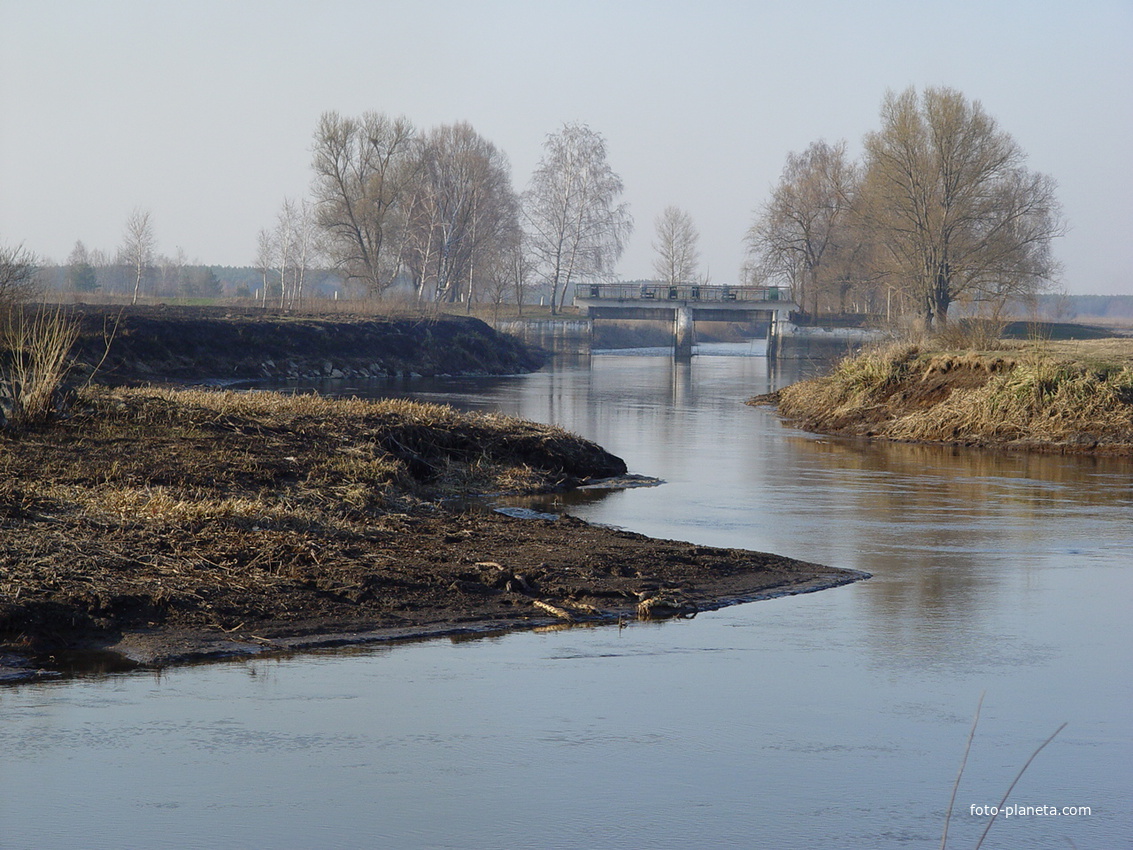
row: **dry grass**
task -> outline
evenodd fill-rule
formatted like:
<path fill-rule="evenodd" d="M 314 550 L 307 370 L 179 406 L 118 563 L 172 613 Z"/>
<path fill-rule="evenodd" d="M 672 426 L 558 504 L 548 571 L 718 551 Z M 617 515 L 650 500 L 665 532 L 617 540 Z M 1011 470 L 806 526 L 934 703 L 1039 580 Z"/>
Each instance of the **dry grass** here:
<path fill-rule="evenodd" d="M 952 322 L 939 329 L 932 335 L 931 340 L 934 347 L 950 350 L 986 350 L 998 347 L 1007 322 L 988 319 L 973 318 Z"/>
<path fill-rule="evenodd" d="M 450 407 L 399 400 L 373 401 L 327 399 L 319 396 L 148 388 L 114 390 L 90 386 L 79 393 L 71 416 L 37 432 L 0 437 L 0 524 L 32 518 L 73 527 L 68 534 L 73 540 L 121 534 L 148 539 L 171 538 L 186 532 L 220 542 L 253 532 L 336 535 L 346 540 L 381 525 L 387 516 L 416 511 L 429 503 L 472 494 L 538 492 L 624 471 L 624 464 L 594 444 L 560 429 L 500 416 L 461 413 Z"/>
<path fill-rule="evenodd" d="M 831 375 L 785 388 L 780 394 L 780 411 L 812 430 L 916 441 L 1133 453 L 1133 339 L 1055 343 L 1021 343 L 991 351 L 929 351 L 910 344 L 892 344 L 842 361 Z"/>
<path fill-rule="evenodd" d="M 490 485 L 490 489 L 529 490 L 538 469 L 542 488 L 596 475 L 615 475 L 624 471 L 619 462 L 593 444 L 560 428 L 495 414 L 462 413 L 449 406 L 395 399 L 373 400 L 327 398 L 312 394 L 292 395 L 273 393 L 144 388 L 109 391 L 88 390 L 86 396 L 92 406 L 91 419 L 97 423 L 115 425 L 125 421 L 137 426 L 262 436 L 265 449 L 283 436 L 322 456 L 319 462 L 302 464 L 314 475 L 333 480 L 409 487 L 429 484 L 441 492 Z M 278 459 L 278 451 L 266 453 Z"/>
<path fill-rule="evenodd" d="M 312 563 L 351 565 L 367 541 L 440 500 L 475 493 L 541 491 L 624 471 L 624 464 L 594 444 L 556 428 L 501 416 L 460 413 L 451 407 L 405 401 L 338 400 L 309 395 L 147 388 L 87 388 L 79 392 L 71 414 L 48 429 L 0 436 L 0 528 L 42 527 L 43 532 L 8 537 L 0 547 L 0 576 L 49 590 L 57 580 L 107 567 L 111 573 L 136 567 L 189 575 L 240 564 L 244 581 L 251 581 L 248 564 L 260 578 L 296 574 Z"/>
<path fill-rule="evenodd" d="M 150 388 L 112 390 L 92 386 L 80 392 L 73 416 L 50 434 L 85 456 L 55 455 L 72 458 L 72 468 L 54 470 L 47 477 L 71 489 L 61 498 L 82 502 L 89 514 L 163 521 L 172 524 L 218 519 L 250 519 L 296 526 L 330 522 L 332 516 L 359 511 L 371 513 L 403 509 L 417 502 L 482 492 L 527 492 L 560 488 L 590 477 L 620 474 L 625 466 L 596 445 L 561 429 L 502 416 L 462 413 L 448 406 L 397 400 L 341 400 L 312 395 Z"/>
<path fill-rule="evenodd" d="M 1031 346 L 1036 351 L 1049 357 L 1079 363 L 1086 367 L 1097 368 L 1124 367 L 1133 368 L 1133 339 L 1126 336 L 1095 340 L 1077 340 L 1049 341 Z"/>

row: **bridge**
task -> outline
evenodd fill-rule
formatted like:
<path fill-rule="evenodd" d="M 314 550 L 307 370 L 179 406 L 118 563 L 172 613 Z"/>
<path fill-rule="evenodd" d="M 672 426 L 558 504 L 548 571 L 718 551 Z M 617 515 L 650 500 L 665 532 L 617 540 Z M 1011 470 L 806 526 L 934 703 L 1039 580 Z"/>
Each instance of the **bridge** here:
<path fill-rule="evenodd" d="M 695 340 L 695 321 L 726 321 L 745 322 L 757 317 L 766 317 L 769 323 L 768 336 L 768 357 L 776 356 L 779 325 L 797 305 L 789 299 L 789 290 L 773 286 L 759 287 L 724 286 L 693 284 L 668 285 L 662 284 L 632 285 L 615 283 L 611 284 L 578 284 L 575 288 L 574 303 L 593 319 L 643 319 L 673 321 L 674 355 L 678 358 L 690 358 Z"/>

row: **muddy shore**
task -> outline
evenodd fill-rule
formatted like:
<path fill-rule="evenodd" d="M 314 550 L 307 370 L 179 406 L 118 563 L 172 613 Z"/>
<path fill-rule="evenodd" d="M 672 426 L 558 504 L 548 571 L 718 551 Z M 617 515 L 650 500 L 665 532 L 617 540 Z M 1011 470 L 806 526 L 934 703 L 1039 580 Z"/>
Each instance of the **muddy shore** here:
<path fill-rule="evenodd" d="M 683 616 L 737 602 L 820 589 L 857 580 L 862 575 L 761 553 L 653 539 L 572 519 L 519 519 L 480 508 L 446 508 L 452 495 L 548 491 L 624 474 L 625 464 L 592 443 L 551 427 L 495 416 L 462 414 L 442 406 L 193 390 L 87 388 L 66 417 L 40 432 L 0 437 L 0 679 L 66 674 L 76 653 L 105 652 L 110 668 L 159 666 L 205 659 L 356 643 L 580 623 L 616 623 L 642 618 Z"/>
<path fill-rule="evenodd" d="M 0 645 L 0 681 L 43 677 L 90 669 L 93 663 L 107 670 L 157 667 L 242 656 L 286 653 L 319 648 L 444 637 L 469 637 L 513 630 L 605 624 L 627 624 L 635 620 L 686 617 L 734 604 L 830 588 L 864 577 L 860 574 L 749 551 L 697 546 L 593 526 L 568 516 L 550 522 L 485 515 L 400 517 L 403 533 L 413 535 L 412 550 L 402 543 L 384 547 L 389 564 L 375 565 L 379 552 L 373 551 L 352 570 L 337 570 L 278 584 L 272 591 L 211 588 L 209 604 L 190 610 L 175 602 L 160 602 L 139 588 L 136 576 L 129 590 L 103 590 L 99 603 L 90 606 L 58 586 L 34 626 L 24 617 L 25 631 Z M 641 611 L 642 600 L 660 603 L 655 618 Z"/>

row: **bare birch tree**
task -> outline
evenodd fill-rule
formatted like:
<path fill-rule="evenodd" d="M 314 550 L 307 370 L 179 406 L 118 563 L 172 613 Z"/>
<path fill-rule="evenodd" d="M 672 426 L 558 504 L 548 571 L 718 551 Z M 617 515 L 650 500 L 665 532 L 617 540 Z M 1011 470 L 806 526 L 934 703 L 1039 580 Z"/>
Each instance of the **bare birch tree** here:
<path fill-rule="evenodd" d="M 285 198 L 279 212 L 273 241 L 275 250 L 276 269 L 279 276 L 280 292 L 279 309 L 283 310 L 288 302 L 288 272 L 290 268 L 290 261 L 295 253 L 294 244 L 296 237 L 296 209 L 294 205 L 289 199 Z"/>
<path fill-rule="evenodd" d="M 477 133 L 468 123 L 439 126 L 421 138 L 419 177 L 407 219 L 405 247 L 401 256 L 420 295 L 427 281 L 431 284 L 435 300 L 452 302 L 463 299 L 470 305 L 474 298 L 479 272 L 490 267 L 518 229 L 518 202 L 510 180 L 510 167 L 505 154 Z"/>
<path fill-rule="evenodd" d="M 440 206 L 435 196 L 436 187 L 428 181 L 420 181 L 407 204 L 405 219 L 398 251 L 399 265 L 408 272 L 418 304 L 425 299 L 427 291 L 436 292 L 441 288 L 438 281 L 437 262 L 439 231 Z"/>
<path fill-rule="evenodd" d="M 153 262 L 156 241 L 154 236 L 151 212 L 145 210 L 135 209 L 127 220 L 120 254 L 123 263 L 133 270 L 134 282 L 131 304 L 137 304 L 142 282 Z"/>
<path fill-rule="evenodd" d="M 674 286 L 695 281 L 698 275 L 699 263 L 699 234 L 689 214 L 675 206 L 668 206 L 655 220 L 656 235 L 652 246 L 657 253 L 653 267 L 660 280 L 668 286 Z"/>
<path fill-rule="evenodd" d="M 260 247 L 268 256 L 267 266 L 278 275 L 280 284 L 279 309 L 294 309 L 301 306 L 306 277 L 310 264 L 319 251 L 319 240 L 312 205 L 307 201 L 284 198 L 277 216 L 275 228 L 269 233 L 265 231 L 263 237 L 267 242 Z"/>
<path fill-rule="evenodd" d="M 293 273 L 293 284 L 291 293 L 292 305 L 297 308 L 302 306 L 307 275 L 311 266 L 322 253 L 322 242 L 320 238 L 313 206 L 305 198 L 293 203 L 295 228 L 294 255 L 292 263 Z"/>
<path fill-rule="evenodd" d="M 552 313 L 558 312 L 564 304 L 571 284 L 581 279 L 609 275 L 620 257 L 633 228 L 633 221 L 626 204 L 617 202 L 623 191 L 622 181 L 609 165 L 604 137 L 585 125 L 571 123 L 546 139 L 543 157 L 538 165 L 523 199 L 523 210 L 530 237 L 530 245 L 541 274 L 550 285 Z"/>
<path fill-rule="evenodd" d="M 265 229 L 261 229 L 258 235 L 256 265 L 261 274 L 262 286 L 260 294 L 261 306 L 266 308 L 266 303 L 269 286 L 269 276 L 274 267 L 275 248 L 273 234 Z"/>

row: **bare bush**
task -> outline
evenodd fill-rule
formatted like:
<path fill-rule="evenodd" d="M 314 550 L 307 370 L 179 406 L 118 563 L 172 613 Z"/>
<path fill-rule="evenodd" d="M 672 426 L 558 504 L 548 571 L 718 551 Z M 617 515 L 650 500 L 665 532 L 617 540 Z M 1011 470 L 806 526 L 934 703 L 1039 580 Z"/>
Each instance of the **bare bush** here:
<path fill-rule="evenodd" d="M 21 246 L 11 248 L 0 246 L 0 309 L 30 300 L 38 294 L 39 286 L 38 274 L 39 269 L 36 257 Z"/>
<path fill-rule="evenodd" d="M 70 352 L 79 335 L 79 321 L 58 306 L 41 305 L 31 310 L 18 305 L 7 308 L 0 332 L 0 349 L 3 359 L 0 363 L 0 425 L 19 430 L 46 422 L 55 410 L 56 397 L 72 365 Z"/>
<path fill-rule="evenodd" d="M 948 350 L 993 350 L 1000 347 L 1000 340 L 1007 323 L 1001 320 L 978 318 L 971 318 L 944 325 L 936 330 L 933 337 L 938 346 Z"/>

